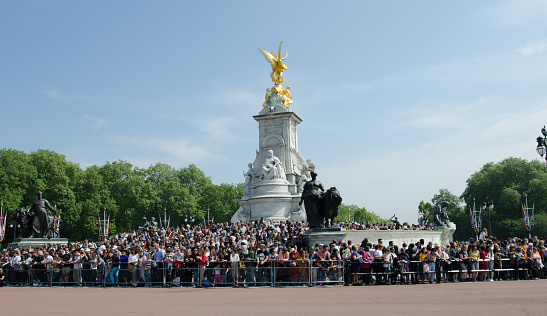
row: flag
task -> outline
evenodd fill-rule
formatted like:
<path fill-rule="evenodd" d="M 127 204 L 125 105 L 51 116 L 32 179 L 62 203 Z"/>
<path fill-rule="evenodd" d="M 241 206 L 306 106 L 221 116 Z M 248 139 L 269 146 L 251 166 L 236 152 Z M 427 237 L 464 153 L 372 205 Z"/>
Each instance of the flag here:
<path fill-rule="evenodd" d="M 470 208 L 470 212 L 471 222 L 472 228 L 474 232 L 477 232 L 477 226 L 476 217 L 474 209 Z"/>
<path fill-rule="evenodd" d="M 99 239 L 102 240 L 102 233 L 101 224 L 100 215 L 98 215 L 98 223 L 99 235 Z"/>
<path fill-rule="evenodd" d="M 105 234 L 104 232 L 105 237 L 108 237 L 109 233 L 110 220 L 110 216 L 109 215 L 105 229 Z"/>

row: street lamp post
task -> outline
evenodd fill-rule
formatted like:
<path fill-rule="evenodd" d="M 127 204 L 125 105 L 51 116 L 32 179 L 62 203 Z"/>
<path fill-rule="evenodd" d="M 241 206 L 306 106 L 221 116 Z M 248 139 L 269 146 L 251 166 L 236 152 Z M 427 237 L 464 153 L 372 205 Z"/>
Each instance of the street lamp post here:
<path fill-rule="evenodd" d="M 491 221 L 490 210 L 494 206 L 493 201 L 492 201 L 487 197 L 485 202 L 483 202 L 483 204 L 484 208 L 488 211 L 488 215 L 489 229 L 488 231 L 490 236 L 493 236 L 491 225 Z"/>
<path fill-rule="evenodd" d="M 187 224 L 192 223 L 194 223 L 195 219 L 194 216 L 188 215 L 185 218 L 185 220 Z"/>
<path fill-rule="evenodd" d="M 16 237 L 17 228 L 19 228 L 22 226 L 19 224 L 15 225 L 12 223 L 11 225 L 10 223 L 10 228 L 13 228 L 14 232 L 14 239 L 15 241 Z"/>
<path fill-rule="evenodd" d="M 541 133 L 543 134 L 543 138 L 542 136 L 537 137 L 537 142 L 538 144 L 536 150 L 538 154 L 542 157 L 544 157 L 545 154 L 546 163 L 547 165 L 547 153 L 546 155 L 547 147 L 547 130 L 545 126 L 541 129 Z"/>

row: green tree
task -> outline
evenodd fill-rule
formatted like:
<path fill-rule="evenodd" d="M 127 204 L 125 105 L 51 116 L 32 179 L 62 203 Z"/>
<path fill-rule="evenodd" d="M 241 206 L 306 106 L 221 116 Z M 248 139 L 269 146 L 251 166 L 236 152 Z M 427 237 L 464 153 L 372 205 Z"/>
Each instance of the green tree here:
<path fill-rule="evenodd" d="M 425 213 L 427 217 L 427 222 L 430 223 L 433 221 L 433 212 L 434 206 L 429 202 L 424 202 L 423 200 L 419 202 L 418 209 L 418 214 Z M 420 219 L 422 216 L 419 215 Z"/>
<path fill-rule="evenodd" d="M 363 206 L 362 208 L 356 205 L 349 205 L 341 204 L 339 208 L 338 216 L 334 219 L 337 221 L 343 222 L 348 220 L 348 218 L 357 222 L 373 223 L 384 222 L 386 221 L 373 212 L 369 212 Z"/>
<path fill-rule="evenodd" d="M 492 232 L 488 232 L 500 238 L 506 238 L 512 236 L 524 237 L 527 235 L 524 229 L 524 224 L 522 220 L 522 205 L 527 194 L 530 205 L 534 203 L 537 221 L 534 229 L 535 233 L 545 232 L 546 228 L 543 219 L 547 209 L 547 171 L 544 164 L 539 161 L 529 161 L 519 158 L 508 158 L 498 163 L 487 163 L 467 180 L 467 186 L 461 197 L 469 207 L 473 205 L 473 198 L 478 208 L 488 198 L 494 202 L 494 206 L 491 212 Z M 485 211 L 483 217 L 483 227 L 487 227 L 488 222 Z"/>
<path fill-rule="evenodd" d="M 2 149 L 0 152 L 0 200 L 3 204 L 3 209 L 8 212 L 13 212 L 18 207 L 24 206 L 23 200 L 31 190 L 31 184 L 36 179 L 38 174 L 35 166 L 31 164 L 29 155 L 21 151 L 10 149 Z"/>
<path fill-rule="evenodd" d="M 470 225 L 469 211 L 464 207 L 462 207 L 462 200 L 457 196 L 453 194 L 447 189 L 440 189 L 438 193 L 433 196 L 431 203 L 427 202 L 421 201 L 418 207 L 420 212 L 422 210 L 427 211 L 428 223 L 432 223 L 434 215 L 434 207 L 440 207 L 442 201 L 448 202 L 447 213 L 451 221 L 456 224 L 457 229 L 453 236 L 455 240 L 465 240 L 472 236 L 473 233 Z"/>

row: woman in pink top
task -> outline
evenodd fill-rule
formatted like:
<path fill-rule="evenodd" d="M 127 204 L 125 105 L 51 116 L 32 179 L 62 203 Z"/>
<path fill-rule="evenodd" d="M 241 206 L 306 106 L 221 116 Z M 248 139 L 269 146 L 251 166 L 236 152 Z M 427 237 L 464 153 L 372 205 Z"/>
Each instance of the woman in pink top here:
<path fill-rule="evenodd" d="M 369 285 L 371 281 L 370 274 L 372 267 L 372 263 L 373 259 L 370 254 L 370 250 L 369 246 L 365 246 L 362 255 L 361 273 L 366 273 L 364 276 L 364 284 Z"/>

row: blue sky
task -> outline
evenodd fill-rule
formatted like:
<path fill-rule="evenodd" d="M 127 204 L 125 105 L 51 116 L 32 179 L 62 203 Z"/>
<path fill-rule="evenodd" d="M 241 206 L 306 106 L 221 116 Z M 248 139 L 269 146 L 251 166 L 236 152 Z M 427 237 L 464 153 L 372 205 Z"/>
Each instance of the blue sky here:
<path fill-rule="evenodd" d="M 510 157 L 537 159 L 535 139 L 547 120 L 547 1 L 341 1 L 194 1 L 21 1 L 0 1 L 0 146 L 31 152 L 43 147 L 60 153 L 83 167 L 123 159 L 143 168 L 160 161 L 178 168 L 194 163 L 217 183 L 243 183 L 242 173 L 258 145 L 258 123 L 251 117 L 259 113 L 266 89 L 272 85 L 269 65 L 257 48 L 274 51 L 284 37 L 283 51 L 289 52 L 284 85 L 291 85 L 294 103 L 291 109 L 304 120 L 298 131 L 300 151 L 305 158 L 311 158 L 325 187 L 337 186 L 347 204 L 357 204 L 388 218 L 395 212 L 401 220 L 416 222 L 418 204 L 445 187 L 459 196 L 466 187 L 466 179 L 486 163 Z"/>

